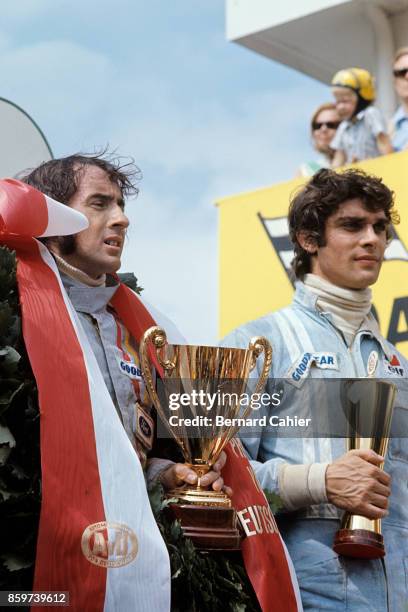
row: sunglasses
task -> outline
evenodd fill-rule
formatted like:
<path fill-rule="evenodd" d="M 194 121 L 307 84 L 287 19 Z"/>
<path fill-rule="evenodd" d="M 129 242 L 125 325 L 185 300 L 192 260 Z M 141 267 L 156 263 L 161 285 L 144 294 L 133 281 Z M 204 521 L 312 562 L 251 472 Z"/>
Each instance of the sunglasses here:
<path fill-rule="evenodd" d="M 399 78 L 405 78 L 408 72 L 408 66 L 407 68 L 395 69 L 394 68 L 393 73 L 394 77 Z"/>
<path fill-rule="evenodd" d="M 321 129 L 321 127 L 325 126 L 329 129 L 333 129 L 333 130 L 337 129 L 340 124 L 340 122 L 329 121 L 327 122 L 318 122 L 316 121 L 312 123 L 312 127 L 313 131 L 317 131 Z"/>

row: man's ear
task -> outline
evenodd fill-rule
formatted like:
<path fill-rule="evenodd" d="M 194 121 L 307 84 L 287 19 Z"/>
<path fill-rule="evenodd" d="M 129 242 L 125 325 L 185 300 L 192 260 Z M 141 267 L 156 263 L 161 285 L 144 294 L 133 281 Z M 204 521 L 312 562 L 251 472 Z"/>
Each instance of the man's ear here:
<path fill-rule="evenodd" d="M 317 250 L 317 244 L 315 239 L 306 231 L 302 230 L 296 234 L 297 240 L 300 245 L 304 251 L 311 255 L 316 254 Z"/>

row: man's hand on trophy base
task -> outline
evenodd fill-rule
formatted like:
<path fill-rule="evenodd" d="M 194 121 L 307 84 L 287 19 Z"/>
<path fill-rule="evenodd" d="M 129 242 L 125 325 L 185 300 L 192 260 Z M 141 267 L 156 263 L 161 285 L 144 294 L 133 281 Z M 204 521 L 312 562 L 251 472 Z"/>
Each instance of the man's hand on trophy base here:
<path fill-rule="evenodd" d="M 165 490 L 170 490 L 181 486 L 186 483 L 192 485 L 197 484 L 198 478 L 196 473 L 184 463 L 175 463 L 162 473 L 160 480 Z M 202 488 L 211 488 L 216 491 L 222 491 L 231 498 L 233 489 L 225 485 L 220 472 L 224 466 L 226 461 L 226 455 L 223 451 L 218 460 L 213 466 L 212 470 L 201 477 L 200 484 Z"/>
<path fill-rule="evenodd" d="M 371 450 L 357 449 L 348 452 L 328 466 L 326 472 L 326 490 L 328 501 L 336 506 L 349 512 L 371 519 L 383 518 L 388 515 L 388 501 L 391 491 L 390 487 L 391 477 L 380 468 L 384 458 Z"/>

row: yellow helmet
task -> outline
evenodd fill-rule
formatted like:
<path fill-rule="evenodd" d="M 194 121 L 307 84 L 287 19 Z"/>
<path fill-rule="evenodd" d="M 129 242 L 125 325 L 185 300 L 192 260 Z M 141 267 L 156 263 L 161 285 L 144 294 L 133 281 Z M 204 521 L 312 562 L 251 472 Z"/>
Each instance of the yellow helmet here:
<path fill-rule="evenodd" d="M 342 69 L 335 74 L 332 80 L 331 86 L 346 87 L 356 92 L 360 97 L 369 102 L 375 101 L 376 94 L 373 77 L 367 70 L 360 68 L 354 68 Z"/>

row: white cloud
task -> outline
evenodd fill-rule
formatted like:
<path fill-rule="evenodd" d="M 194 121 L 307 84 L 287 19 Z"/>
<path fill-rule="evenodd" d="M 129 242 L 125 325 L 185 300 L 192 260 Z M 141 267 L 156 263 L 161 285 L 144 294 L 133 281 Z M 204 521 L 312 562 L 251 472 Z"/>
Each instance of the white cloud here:
<path fill-rule="evenodd" d="M 0 57 L 0 71 L 3 83 L 2 95 L 19 104 L 37 120 L 42 127 L 46 126 L 47 136 L 50 141 L 71 141 L 81 135 L 94 123 L 100 123 L 101 113 L 106 112 L 113 70 L 111 62 L 106 56 L 69 41 L 55 40 L 17 48 L 8 48 Z"/>

